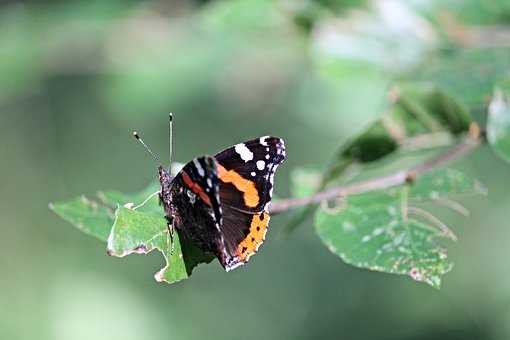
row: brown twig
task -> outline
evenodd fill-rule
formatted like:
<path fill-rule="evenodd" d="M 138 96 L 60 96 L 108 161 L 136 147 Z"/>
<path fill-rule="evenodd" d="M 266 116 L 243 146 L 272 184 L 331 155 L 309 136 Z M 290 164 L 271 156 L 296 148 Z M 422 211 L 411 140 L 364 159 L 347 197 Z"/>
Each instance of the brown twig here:
<path fill-rule="evenodd" d="M 451 134 L 447 132 L 437 132 L 435 133 L 429 133 L 403 139 L 399 143 L 400 148 L 404 151 L 414 151 L 424 149 L 428 149 L 442 147 L 450 146 L 454 144 L 455 140 Z"/>
<path fill-rule="evenodd" d="M 284 212 L 291 209 L 318 203 L 329 200 L 350 195 L 357 194 L 386 189 L 402 185 L 406 183 L 411 182 L 421 175 L 450 162 L 458 159 L 476 148 L 480 143 L 480 128 L 474 123 L 473 123 L 467 136 L 460 142 L 448 150 L 438 156 L 432 158 L 412 168 L 406 170 L 402 170 L 392 174 L 351 184 L 337 186 L 304 198 L 287 199 L 278 201 L 273 203 L 270 208 L 270 212 L 274 214 Z"/>

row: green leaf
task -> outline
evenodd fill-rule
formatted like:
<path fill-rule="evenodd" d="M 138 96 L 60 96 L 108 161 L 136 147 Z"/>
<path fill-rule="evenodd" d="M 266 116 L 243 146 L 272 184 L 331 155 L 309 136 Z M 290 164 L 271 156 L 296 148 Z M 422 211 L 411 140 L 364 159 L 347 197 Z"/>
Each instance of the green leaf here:
<path fill-rule="evenodd" d="M 328 184 L 337 180 L 343 175 L 345 170 L 354 163 L 360 163 L 364 164 L 377 161 L 395 152 L 399 146 L 397 142 L 389 132 L 380 118 L 371 124 L 365 131 L 354 137 L 343 145 L 337 152 L 336 158 L 322 177 L 321 184 L 316 188 L 320 190 L 324 189 Z"/>
<path fill-rule="evenodd" d="M 494 151 L 503 159 L 510 162 L 510 112 L 509 97 L 504 93 L 502 89 L 497 89 L 495 92 L 489 107 L 489 115 L 487 127 L 487 136 L 490 144 Z"/>
<path fill-rule="evenodd" d="M 85 233 L 95 237 L 103 241 L 107 240 L 114 217 L 114 210 L 95 201 L 89 199 L 84 196 L 64 202 L 51 203 L 49 207 L 59 216 L 72 224 L 80 230 Z"/>
<path fill-rule="evenodd" d="M 475 195 L 487 195 L 487 189 L 478 181 L 457 170 L 449 168 L 444 168 L 424 175 L 412 185 L 409 197 L 411 200 L 418 201 L 434 201 L 451 198 Z"/>
<path fill-rule="evenodd" d="M 428 212 L 413 205 L 417 201 L 429 200 L 436 201 L 455 195 L 476 194 L 485 192 L 479 183 L 452 169 L 442 169 L 423 176 L 411 186 L 404 186 L 384 191 L 373 192 L 349 197 L 337 209 L 323 205 L 317 212 L 315 220 L 317 232 L 323 243 L 335 254 L 339 256 L 347 263 L 362 268 L 389 273 L 408 275 L 417 281 L 424 282 L 436 288 L 440 287 L 441 277 L 452 269 L 452 263 L 448 260 L 446 248 L 439 243 L 440 239 L 448 238 L 456 240 L 454 234 L 438 219 Z"/>
<path fill-rule="evenodd" d="M 425 132 L 429 132 L 448 131 L 453 134 L 459 134 L 467 131 L 472 121 L 472 117 L 463 105 L 448 93 L 429 82 L 413 82 L 415 83 L 401 84 L 399 87 L 399 97 L 397 100 L 396 105 L 402 108 L 408 114 L 403 124 L 408 124 L 408 120 L 415 120 L 425 128 Z"/>
<path fill-rule="evenodd" d="M 146 213 L 158 217 L 162 217 L 163 211 L 160 205 L 158 196 L 153 194 L 159 190 L 159 183 L 153 182 L 145 189 L 137 193 L 128 194 L 116 191 L 105 191 L 107 192 L 100 191 L 97 195 L 102 203 L 115 209 L 118 206 L 122 206 L 135 207 L 136 205 L 140 205 L 137 209 L 137 211 Z"/>
<path fill-rule="evenodd" d="M 421 67 L 418 73 L 411 75 L 413 80 L 419 79 L 429 81 L 453 96 L 466 106 L 473 113 L 483 113 L 486 106 L 486 98 L 490 95 L 494 88 L 494 84 L 503 81 L 508 75 L 508 61 L 510 57 L 510 48 L 480 48 L 478 49 L 460 49 L 437 54 L 435 58 L 429 61 Z"/>
<path fill-rule="evenodd" d="M 133 253 L 145 254 L 155 250 L 161 252 L 166 262 L 165 266 L 155 275 L 155 279 L 159 282 L 173 283 L 189 277 L 196 266 L 201 263 L 210 263 L 214 257 L 204 253 L 177 231 L 173 235 L 173 249 L 163 210 L 159 203 L 158 196 L 153 194 L 157 191 L 157 183 L 153 183 L 139 193 L 127 194 L 115 191 L 99 192 L 95 201 L 83 196 L 66 202 L 50 204 L 50 208 L 61 217 L 85 233 L 94 236 L 107 243 L 107 251 L 110 256 L 123 257 Z"/>
<path fill-rule="evenodd" d="M 369 65 L 373 65 L 395 74 L 402 73 L 418 65 L 437 44 L 438 38 L 431 24 L 424 18 L 417 14 L 410 4 L 406 2 L 396 2 L 372 1 L 366 10 L 359 10 L 341 18 L 334 18 L 320 22 L 313 37 L 314 52 L 322 59 L 327 60 L 341 59 L 346 60 L 362 61 Z"/>
<path fill-rule="evenodd" d="M 337 182 L 344 176 L 345 171 L 355 164 L 361 164 L 365 166 L 394 156 L 395 163 L 402 157 L 406 157 L 405 153 L 398 154 L 407 141 L 419 135 L 444 133 L 452 137 L 467 131 L 472 121 L 471 115 L 459 102 L 432 84 L 424 82 L 401 84 L 395 91 L 395 100 L 392 109 L 376 120 L 361 133 L 347 141 L 337 152 L 334 160 L 322 177 L 315 190 L 320 191 L 332 183 Z M 303 210 L 290 221 L 286 228 L 287 234 L 293 230 L 315 211 L 313 206 Z M 300 196 L 307 192 L 299 185 L 293 188 Z M 431 149 L 437 148 L 431 139 Z"/>
<path fill-rule="evenodd" d="M 264 32 L 277 32 L 280 30 L 288 30 L 291 22 L 289 18 L 283 13 L 273 1 L 269 0 L 246 0 L 235 2 L 215 2 L 205 7 L 200 16 L 205 29 L 209 31 L 222 31 L 228 34 L 244 34 L 244 37 L 253 33 L 260 34 Z"/>
<path fill-rule="evenodd" d="M 398 148 L 398 144 L 390 134 L 381 121 L 380 119 L 371 125 L 367 130 L 349 143 L 340 151 L 341 159 L 350 159 L 362 163 L 372 162 L 390 154 Z"/>
<path fill-rule="evenodd" d="M 121 206 L 116 212 L 116 217 L 108 241 L 107 250 L 110 255 L 119 257 L 123 257 L 133 253 L 146 254 L 154 250 L 161 252 L 165 259 L 166 265 L 159 272 L 155 274 L 155 279 L 159 282 L 173 283 L 189 277 L 194 267 L 201 262 L 211 262 L 212 256 L 205 256 L 200 252 L 196 252 L 188 241 L 180 240 L 179 233 L 175 232 L 173 236 L 174 248 L 172 252 L 172 241 L 167 228 L 167 223 L 163 215 L 156 217 L 150 214 L 140 212 L 130 209 Z M 189 243 L 185 246 L 181 245 L 186 242 Z"/>
<path fill-rule="evenodd" d="M 375 121 L 362 133 L 344 144 L 337 153 L 337 159 L 326 173 L 321 187 L 341 176 L 347 167 L 353 163 L 369 163 L 378 161 L 399 151 L 400 144 L 407 138 L 413 137 L 419 134 L 444 132 L 454 135 L 466 132 L 469 128 L 472 118 L 465 108 L 453 98 L 429 83 L 416 83 L 400 86 L 398 92 L 398 98 L 392 110 Z"/>

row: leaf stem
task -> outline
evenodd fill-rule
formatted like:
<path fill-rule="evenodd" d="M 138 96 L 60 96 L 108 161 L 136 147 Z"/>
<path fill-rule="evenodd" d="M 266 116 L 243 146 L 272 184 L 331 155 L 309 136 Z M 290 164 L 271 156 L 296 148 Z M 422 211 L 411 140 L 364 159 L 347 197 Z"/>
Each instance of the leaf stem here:
<path fill-rule="evenodd" d="M 429 212 L 423 209 L 416 207 L 408 207 L 408 212 L 415 215 L 415 216 L 419 216 L 426 219 L 427 220 L 439 229 L 443 234 L 451 239 L 451 240 L 456 241 L 458 240 L 457 236 L 454 233 L 447 225 L 438 218 Z"/>
<path fill-rule="evenodd" d="M 386 189 L 402 185 L 406 183 L 412 182 L 421 175 L 460 158 L 476 149 L 481 144 L 480 129 L 476 123 L 472 123 L 469 131 L 465 137 L 458 143 L 443 153 L 437 156 L 423 162 L 410 169 L 398 171 L 392 174 L 350 184 L 333 187 L 315 194 L 309 197 L 284 199 L 273 203 L 269 209 L 272 214 L 282 213 L 288 210 L 313 204 L 317 204 L 324 201 L 355 194 L 359 194 L 373 191 Z"/>

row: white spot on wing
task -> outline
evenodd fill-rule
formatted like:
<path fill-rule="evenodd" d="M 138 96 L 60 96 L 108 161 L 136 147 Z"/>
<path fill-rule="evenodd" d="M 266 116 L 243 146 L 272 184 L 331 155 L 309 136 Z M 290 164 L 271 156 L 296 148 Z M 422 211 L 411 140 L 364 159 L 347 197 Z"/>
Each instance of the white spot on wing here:
<path fill-rule="evenodd" d="M 189 198 L 191 204 L 194 204 L 196 200 L 196 195 L 192 192 L 189 190 L 187 190 L 187 194 Z"/>
<path fill-rule="evenodd" d="M 244 265 L 246 263 L 244 262 L 236 262 L 238 263 L 230 264 L 225 268 L 226 272 L 228 272 L 237 268 L 240 266 Z"/>
<path fill-rule="evenodd" d="M 243 160 L 246 162 L 253 160 L 254 155 L 253 154 L 246 146 L 244 143 L 240 143 L 240 144 L 235 145 L 234 150 L 235 148 L 235 152 L 239 154 L 242 160 Z"/>
<path fill-rule="evenodd" d="M 212 182 L 210 178 L 207 178 L 207 185 L 210 187 L 212 187 Z"/>
<path fill-rule="evenodd" d="M 260 160 L 256 162 L 257 169 L 259 170 L 263 170 L 265 167 L 265 162 L 262 160 Z"/>
<path fill-rule="evenodd" d="M 200 175 L 202 178 L 205 174 L 204 170 L 200 163 L 196 158 L 195 160 L 194 158 L 193 163 L 195 166 L 197 170 L 199 175 Z"/>
<path fill-rule="evenodd" d="M 270 137 L 268 136 L 262 136 L 264 137 L 260 137 L 259 141 L 261 145 L 266 146 L 268 146 L 267 139 Z"/>
<path fill-rule="evenodd" d="M 256 176 L 256 173 L 255 172 L 251 172 L 251 176 L 254 177 Z"/>

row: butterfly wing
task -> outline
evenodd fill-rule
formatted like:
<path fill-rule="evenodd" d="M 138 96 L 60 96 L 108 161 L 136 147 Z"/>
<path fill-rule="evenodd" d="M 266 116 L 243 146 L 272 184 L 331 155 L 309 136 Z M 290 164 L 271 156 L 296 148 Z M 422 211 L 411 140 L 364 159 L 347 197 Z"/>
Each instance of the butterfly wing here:
<path fill-rule="evenodd" d="M 218 174 L 220 181 L 220 197 L 222 204 L 244 211 L 252 213 L 258 213 L 268 209 L 268 205 L 271 200 L 274 183 L 274 176 L 278 167 L 285 159 L 286 155 L 284 141 L 276 137 L 265 136 L 238 144 L 219 153 L 215 157 L 219 165 L 218 170 Z"/>
<path fill-rule="evenodd" d="M 215 254 L 216 256 L 224 266 L 229 265 L 231 256 L 226 251 L 223 233 L 220 228 L 222 224 L 222 212 L 220 204 L 219 189 L 219 181 L 217 171 L 217 162 L 213 157 L 205 156 L 194 159 L 183 167 L 183 168 L 172 181 L 171 197 L 172 207 L 174 214 L 175 226 L 198 247 L 203 251 Z"/>
<path fill-rule="evenodd" d="M 197 158 L 186 164 L 172 182 L 172 202 L 177 227 L 203 251 L 214 253 L 224 268 L 229 271 L 247 262 L 263 243 L 269 222 L 268 208 L 272 194 L 276 169 L 285 160 L 285 148 L 283 140 L 275 137 L 261 137 L 229 148 L 212 157 L 206 156 Z"/>
<path fill-rule="evenodd" d="M 223 206 L 224 215 L 223 222 L 221 229 L 224 236 L 224 241 L 229 257 L 229 262 L 223 267 L 228 271 L 232 270 L 244 264 L 254 255 L 265 240 L 270 218 L 269 214 L 265 211 L 253 214 L 240 211 L 228 206 Z"/>
<path fill-rule="evenodd" d="M 225 248 L 230 257 L 229 264 L 223 266 L 227 271 L 235 268 L 247 262 L 251 256 L 255 254 L 265 238 L 270 218 L 268 209 L 272 196 L 274 184 L 274 177 L 276 170 L 286 157 L 284 141 L 275 137 L 265 136 L 238 144 L 221 152 L 215 156 L 218 163 L 219 192 L 221 208 L 223 213 L 220 229 L 224 237 Z"/>

